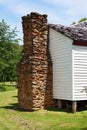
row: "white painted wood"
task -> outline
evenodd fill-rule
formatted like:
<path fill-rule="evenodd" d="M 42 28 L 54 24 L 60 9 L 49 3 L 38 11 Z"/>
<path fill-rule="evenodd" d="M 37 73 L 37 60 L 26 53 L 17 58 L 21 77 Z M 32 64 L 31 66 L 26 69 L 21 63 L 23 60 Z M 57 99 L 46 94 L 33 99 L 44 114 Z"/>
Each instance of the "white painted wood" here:
<path fill-rule="evenodd" d="M 74 74 L 73 72 L 74 87 L 73 90 L 74 88 L 74 100 L 87 100 L 87 47 L 85 46 L 75 46 L 74 44 L 73 49 L 73 51 L 72 49 L 74 56 L 73 66 L 74 65 L 73 67 L 74 71 L 73 70 Z"/>
<path fill-rule="evenodd" d="M 81 46 L 77 46 L 72 44 L 73 42 L 72 40 L 60 33 L 50 28 L 49 31 L 49 47 L 52 60 L 53 64 L 53 97 L 56 99 L 61 99 L 74 101 L 83 100 L 87 100 L 87 47 Z"/>
<path fill-rule="evenodd" d="M 73 100 L 73 96 L 72 83 L 72 40 L 65 36 L 60 33 L 59 33 L 54 30 L 50 28 L 49 31 L 49 47 L 50 51 L 53 64 L 53 97 L 56 99 L 60 99 Z"/>

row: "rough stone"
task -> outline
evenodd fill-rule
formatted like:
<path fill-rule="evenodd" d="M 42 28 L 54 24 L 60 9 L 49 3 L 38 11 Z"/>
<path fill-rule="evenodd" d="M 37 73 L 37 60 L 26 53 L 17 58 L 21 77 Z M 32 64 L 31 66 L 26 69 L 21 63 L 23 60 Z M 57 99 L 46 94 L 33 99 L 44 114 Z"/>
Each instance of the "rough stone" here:
<path fill-rule="evenodd" d="M 47 19 L 47 15 L 41 15 L 37 13 L 30 13 L 32 14 L 22 17 L 22 22 L 24 38 L 24 43 L 23 56 L 18 65 L 18 97 L 19 107 L 29 110 L 36 110 L 44 108 L 55 107 L 57 106 L 57 104 L 56 100 L 53 99 L 53 90 L 52 65 L 51 59 L 49 55 L 48 47 L 47 43 L 48 39 L 48 28 Z"/>

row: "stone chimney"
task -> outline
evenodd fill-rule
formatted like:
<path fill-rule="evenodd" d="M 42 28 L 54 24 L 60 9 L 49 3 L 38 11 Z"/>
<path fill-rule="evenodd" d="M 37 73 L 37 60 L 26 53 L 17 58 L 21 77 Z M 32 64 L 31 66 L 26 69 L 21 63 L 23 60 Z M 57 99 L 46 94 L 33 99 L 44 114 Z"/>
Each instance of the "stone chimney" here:
<path fill-rule="evenodd" d="M 43 15 L 36 13 L 30 13 L 32 14 L 22 17 L 22 22 L 24 38 L 24 43 L 23 56 L 21 60 L 18 65 L 18 97 L 19 107 L 29 110 L 36 110 L 44 108 L 53 107 L 55 107 L 56 102 L 57 101 L 53 100 L 52 89 L 52 65 L 51 61 L 49 57 L 48 50 L 47 42 L 48 38 L 48 30 L 47 19 L 47 15 Z"/>

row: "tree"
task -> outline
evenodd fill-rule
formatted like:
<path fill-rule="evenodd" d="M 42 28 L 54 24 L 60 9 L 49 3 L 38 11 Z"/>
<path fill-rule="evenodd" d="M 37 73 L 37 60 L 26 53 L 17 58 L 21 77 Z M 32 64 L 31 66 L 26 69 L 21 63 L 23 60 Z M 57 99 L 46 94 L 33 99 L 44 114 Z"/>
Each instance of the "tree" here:
<path fill-rule="evenodd" d="M 81 18 L 78 22 L 78 23 L 87 21 L 87 17 L 83 18 Z"/>
<path fill-rule="evenodd" d="M 17 64 L 19 60 L 21 57 L 22 46 L 18 44 L 20 39 L 16 38 L 17 37 L 17 33 L 16 28 L 12 29 L 11 28 L 9 25 L 8 26 L 4 20 L 3 19 L 0 23 L 0 81 L 9 81 L 16 80 L 17 74 L 16 75 L 16 70 Z"/>
<path fill-rule="evenodd" d="M 82 18 L 78 21 L 77 22 L 73 22 L 72 25 L 83 22 L 87 21 L 87 17 L 83 17 L 85 18 Z"/>

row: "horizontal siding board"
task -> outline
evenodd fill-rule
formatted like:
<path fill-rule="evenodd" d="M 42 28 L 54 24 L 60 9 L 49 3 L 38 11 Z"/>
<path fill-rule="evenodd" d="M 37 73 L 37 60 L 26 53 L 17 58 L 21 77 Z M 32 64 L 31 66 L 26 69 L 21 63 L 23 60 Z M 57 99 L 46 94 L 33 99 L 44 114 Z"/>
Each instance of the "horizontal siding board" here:
<path fill-rule="evenodd" d="M 85 84 L 81 85 L 82 84 L 78 85 L 74 85 L 75 88 L 79 87 L 77 88 L 82 87 L 86 87 L 86 85 Z M 75 89 L 74 90 L 75 92 Z"/>
<path fill-rule="evenodd" d="M 54 95 L 53 95 L 55 99 L 68 100 L 70 100 L 71 102 L 72 98 L 71 95 L 66 95 L 58 94 L 60 95 L 56 94 Z"/>
<path fill-rule="evenodd" d="M 71 89 L 67 88 L 66 87 L 66 90 L 64 86 L 65 91 L 71 91 Z M 61 90 L 61 86 L 59 86 L 60 91 Z M 55 88 L 57 89 L 57 87 L 55 87 L 54 88 L 54 92 L 55 90 Z M 63 89 L 63 88 L 62 87 L 62 89 Z M 59 90 L 58 89 L 58 91 L 59 91 Z"/>
<path fill-rule="evenodd" d="M 74 60 L 74 64 L 73 62 L 74 66 L 74 99 L 77 100 L 87 100 L 87 89 L 86 91 L 87 87 L 87 47 L 79 46 L 73 46 Z"/>
<path fill-rule="evenodd" d="M 53 64 L 53 94 L 54 98 L 59 99 L 73 100 L 72 99 L 72 52 L 71 54 L 72 50 L 72 40 L 61 34 L 52 29 L 50 29 L 49 32 L 49 44 L 50 52 Z"/>
<path fill-rule="evenodd" d="M 76 97 L 72 100 L 80 101 L 87 100 L 87 97 L 82 97 L 78 96 L 80 97 Z"/>
<path fill-rule="evenodd" d="M 65 36 L 57 32 L 52 29 L 50 29 L 49 34 L 49 39 L 50 43 L 49 46 L 52 60 L 53 64 L 53 94 L 54 98 L 58 99 L 75 100 L 87 100 L 87 93 L 86 89 L 87 83 L 87 47 L 78 46 L 72 45 L 72 40 L 71 40 Z M 73 70 L 72 68 L 73 65 Z M 72 78 L 73 75 L 73 80 Z"/>

